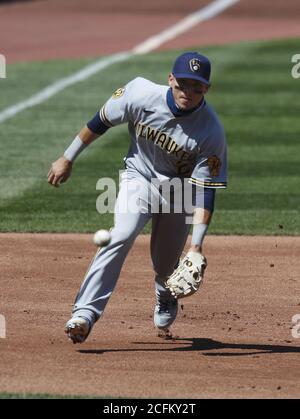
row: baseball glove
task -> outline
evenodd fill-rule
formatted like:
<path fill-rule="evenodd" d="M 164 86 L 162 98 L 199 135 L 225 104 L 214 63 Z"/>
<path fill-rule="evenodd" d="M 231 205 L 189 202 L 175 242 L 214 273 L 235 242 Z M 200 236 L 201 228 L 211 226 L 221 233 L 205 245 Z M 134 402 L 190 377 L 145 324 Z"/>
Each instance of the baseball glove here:
<path fill-rule="evenodd" d="M 199 288 L 203 280 L 204 272 L 207 265 L 206 258 L 202 254 L 195 252 L 190 251 L 180 262 L 178 267 L 169 278 L 165 284 L 166 288 L 168 288 L 173 296 L 178 299 L 187 297 L 195 293 Z"/>

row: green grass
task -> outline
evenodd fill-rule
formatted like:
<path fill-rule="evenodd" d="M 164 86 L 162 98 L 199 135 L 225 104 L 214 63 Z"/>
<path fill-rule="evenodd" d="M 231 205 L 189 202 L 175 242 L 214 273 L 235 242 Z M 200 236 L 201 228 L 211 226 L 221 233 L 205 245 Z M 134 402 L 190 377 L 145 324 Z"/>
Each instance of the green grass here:
<path fill-rule="evenodd" d="M 0 400 L 3 399 L 95 399 L 112 399 L 114 398 L 107 396 L 109 397 L 103 396 L 104 397 L 90 396 L 77 396 L 69 395 L 65 396 L 59 395 L 44 394 L 18 393 L 0 393 Z M 119 398 L 117 399 L 121 399 L 123 398 Z"/>
<path fill-rule="evenodd" d="M 213 85 L 207 99 L 215 108 L 225 126 L 229 148 L 229 189 L 217 192 L 216 211 L 209 232 L 219 234 L 300 234 L 300 200 L 299 181 L 300 147 L 299 143 L 300 123 L 299 81 L 291 77 L 291 58 L 299 49 L 299 39 L 271 42 L 242 43 L 229 46 L 202 48 L 203 52 L 209 55 L 213 63 Z M 96 200 L 100 192 L 96 190 L 96 181 L 102 177 L 112 177 L 117 180 L 119 170 L 123 168 L 122 158 L 126 154 L 129 144 L 126 126 L 114 128 L 90 147 L 75 163 L 73 175 L 69 182 L 57 190 L 49 187 L 46 181 L 46 176 L 50 163 L 62 153 L 81 127 L 95 112 L 114 90 L 136 76 L 143 76 L 159 83 L 164 83 L 172 62 L 181 51 L 169 51 L 135 57 L 126 62 L 114 65 L 88 80 L 67 89 L 40 106 L 25 111 L 0 125 L 0 231 L 67 232 L 92 232 L 100 227 L 107 228 L 113 225 L 113 214 L 99 215 L 96 210 Z M 9 65 L 7 71 L 8 78 L 0 81 L 0 110 L 30 96 L 57 79 L 67 76 L 93 60 L 74 60 Z"/>
<path fill-rule="evenodd" d="M 3 399 L 85 399 L 85 397 L 73 396 L 63 396 L 44 394 L 39 394 L 19 393 L 0 393 L 0 400 Z"/>

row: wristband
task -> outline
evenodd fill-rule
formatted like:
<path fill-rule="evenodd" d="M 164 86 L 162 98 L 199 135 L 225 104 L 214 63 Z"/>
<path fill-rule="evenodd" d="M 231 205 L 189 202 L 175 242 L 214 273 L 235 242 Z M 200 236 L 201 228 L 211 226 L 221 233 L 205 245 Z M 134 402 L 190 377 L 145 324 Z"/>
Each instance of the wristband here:
<path fill-rule="evenodd" d="M 200 223 L 201 224 L 196 224 L 193 226 L 193 230 L 192 237 L 191 245 L 202 246 L 202 242 L 203 242 L 205 235 L 208 229 L 208 226 L 209 225 Z"/>
<path fill-rule="evenodd" d="M 83 142 L 78 135 L 76 137 L 71 144 L 65 151 L 64 153 L 64 157 L 71 162 L 73 162 L 82 151 L 86 148 L 86 144 L 83 143 Z"/>

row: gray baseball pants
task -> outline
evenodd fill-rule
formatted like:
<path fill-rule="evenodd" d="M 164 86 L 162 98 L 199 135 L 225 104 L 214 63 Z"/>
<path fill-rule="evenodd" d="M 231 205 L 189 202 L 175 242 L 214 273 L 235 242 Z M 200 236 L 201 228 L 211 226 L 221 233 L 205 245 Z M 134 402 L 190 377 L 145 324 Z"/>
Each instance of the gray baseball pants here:
<path fill-rule="evenodd" d="M 149 199 L 157 203 L 160 198 L 160 193 L 152 184 L 133 170 L 128 170 L 123 173 L 120 189 L 115 207 L 115 224 L 111 232 L 112 239 L 109 245 L 99 250 L 90 265 L 76 299 L 72 315 L 74 317 L 83 317 L 89 320 L 92 325 L 100 318 L 117 283 L 124 261 L 136 238 L 150 219 L 152 220 L 152 230 L 150 247 L 155 279 L 156 293 L 161 294 L 169 293 L 164 284 L 166 277 L 170 275 L 176 266 L 184 248 L 188 235 L 190 227 L 186 222 L 187 215 L 184 211 L 180 213 L 152 213 L 154 208 L 149 206 Z M 138 204 L 133 210 L 133 202 Z"/>

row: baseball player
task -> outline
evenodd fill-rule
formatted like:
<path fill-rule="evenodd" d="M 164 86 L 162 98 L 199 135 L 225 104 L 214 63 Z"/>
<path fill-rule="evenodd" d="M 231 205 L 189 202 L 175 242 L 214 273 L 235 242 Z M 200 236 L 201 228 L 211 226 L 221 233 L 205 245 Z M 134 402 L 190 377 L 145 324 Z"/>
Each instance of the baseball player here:
<path fill-rule="evenodd" d="M 227 170 L 226 155 L 226 141 L 223 128 L 213 109 L 209 106 L 204 97 L 210 86 L 211 65 L 208 58 L 196 52 L 186 52 L 178 57 L 168 78 L 168 86 L 159 85 L 140 77 L 129 82 L 125 87 L 118 89 L 79 133 L 61 158 L 53 163 L 48 174 L 48 182 L 55 187 L 69 178 L 75 159 L 86 147 L 110 128 L 123 123 L 127 124 L 131 140 L 115 208 L 115 219 L 109 245 L 99 250 L 91 263 L 75 301 L 72 317 L 66 324 L 66 334 L 75 343 L 81 343 L 85 341 L 96 321 L 100 318 L 115 287 L 124 261 L 137 236 L 141 232 L 148 221 L 152 220 L 151 255 L 155 277 L 156 304 L 154 310 L 154 324 L 159 329 L 167 331 L 176 318 L 179 298 L 186 297 L 197 291 L 202 281 L 207 259 L 202 254 L 202 244 L 214 211 L 215 189 L 226 187 Z M 180 202 L 187 189 L 188 184 L 192 190 L 192 204 L 178 211 L 175 207 L 175 195 L 181 188 Z M 175 179 L 180 181 L 183 187 L 172 190 L 166 197 L 163 192 L 164 186 Z M 193 227 L 191 245 L 186 256 L 180 260 L 192 223 Z M 133 200 L 138 208 L 131 208 Z M 191 214 L 193 222 L 187 221 Z"/>

